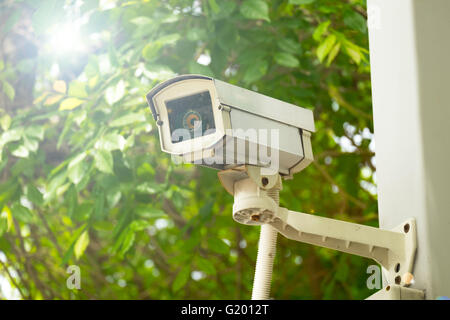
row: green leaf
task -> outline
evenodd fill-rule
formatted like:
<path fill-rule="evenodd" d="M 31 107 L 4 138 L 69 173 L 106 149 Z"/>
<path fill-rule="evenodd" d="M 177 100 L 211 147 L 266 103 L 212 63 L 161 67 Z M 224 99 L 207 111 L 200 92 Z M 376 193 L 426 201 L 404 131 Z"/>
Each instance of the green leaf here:
<path fill-rule="evenodd" d="M 357 30 L 362 33 L 366 33 L 367 31 L 367 27 L 365 18 L 360 14 L 356 12 L 352 11 L 346 11 L 344 14 L 344 18 L 343 20 L 344 24 L 351 28 L 355 30 Z"/>
<path fill-rule="evenodd" d="M 0 146 L 2 147 L 8 143 L 11 142 L 20 140 L 23 133 L 23 129 L 21 128 L 15 128 L 8 131 L 3 132 L 1 136 L 0 137 Z"/>
<path fill-rule="evenodd" d="M 43 196 L 41 192 L 35 187 L 34 186 L 29 184 L 27 187 L 27 198 L 34 204 L 38 206 L 39 206 L 43 204 Z"/>
<path fill-rule="evenodd" d="M 17 157 L 23 158 L 27 158 L 29 155 L 29 150 L 23 145 L 21 145 L 19 146 L 11 152 L 11 154 Z"/>
<path fill-rule="evenodd" d="M 129 226 L 125 232 L 125 236 L 124 236 L 120 251 L 119 252 L 120 256 L 124 256 L 132 246 L 135 240 L 135 231 L 131 228 Z"/>
<path fill-rule="evenodd" d="M 145 220 L 134 220 L 130 225 L 129 227 L 135 232 L 144 230 L 150 226 L 151 226 L 151 223 L 149 221 Z"/>
<path fill-rule="evenodd" d="M 143 114 L 135 113 L 131 113 L 116 119 L 111 122 L 110 125 L 112 127 L 120 127 L 131 124 L 137 122 L 143 122 L 147 120 Z"/>
<path fill-rule="evenodd" d="M 159 184 L 155 182 L 152 182 L 148 181 L 141 184 L 136 187 L 136 190 L 141 193 L 154 194 L 162 191 L 165 189 L 165 185 L 163 184 Z"/>
<path fill-rule="evenodd" d="M 87 98 L 88 96 L 86 89 L 86 84 L 87 83 L 78 81 L 74 80 L 76 81 L 72 81 L 69 85 L 68 95 L 71 97 L 82 98 Z"/>
<path fill-rule="evenodd" d="M 350 45 L 347 43 L 346 42 L 345 48 L 345 52 L 358 66 L 360 63 L 362 58 L 362 54 L 358 47 L 354 45 Z"/>
<path fill-rule="evenodd" d="M 96 148 L 110 151 L 115 150 L 123 150 L 126 142 L 125 138 L 121 135 L 117 133 L 110 133 L 100 138 L 95 145 Z"/>
<path fill-rule="evenodd" d="M 339 281 L 343 283 L 345 283 L 348 279 L 349 273 L 350 273 L 348 260 L 344 257 L 344 256 L 340 256 L 345 258 L 343 258 L 340 259 L 337 270 L 334 275 L 334 278 Z"/>
<path fill-rule="evenodd" d="M 142 52 L 142 56 L 147 60 L 150 61 L 154 59 L 157 55 L 159 51 L 162 47 L 163 46 L 162 43 L 156 42 L 151 42 L 153 43 L 149 43 L 143 48 Z"/>
<path fill-rule="evenodd" d="M 331 22 L 330 19 L 319 24 L 316 28 L 313 34 L 313 39 L 316 41 L 320 41 L 320 39 L 322 36 L 327 30 Z"/>
<path fill-rule="evenodd" d="M 216 14 L 219 13 L 220 9 L 220 8 L 217 3 L 216 0 L 208 0 L 209 5 L 214 13 Z"/>
<path fill-rule="evenodd" d="M 181 37 L 181 35 L 177 33 L 173 33 L 171 34 L 165 35 L 159 38 L 157 41 L 163 45 L 168 45 L 176 43 Z"/>
<path fill-rule="evenodd" d="M 51 179 L 47 186 L 46 191 L 48 195 L 45 199 L 46 202 L 52 199 L 56 194 L 57 189 L 66 181 L 67 175 L 67 171 L 61 171 Z"/>
<path fill-rule="evenodd" d="M 72 160 L 70 162 L 68 166 L 68 171 L 67 171 L 69 179 L 76 185 L 77 184 L 82 180 L 87 170 L 87 167 L 85 161 L 83 161 L 86 157 L 87 155 L 85 151 L 77 156 Z"/>
<path fill-rule="evenodd" d="M 130 22 L 139 26 L 143 26 L 151 24 L 154 21 L 149 18 L 149 17 L 144 16 L 141 16 L 134 18 L 130 20 Z"/>
<path fill-rule="evenodd" d="M 316 53 L 318 58 L 321 63 L 324 59 L 326 57 L 333 47 L 336 41 L 336 36 L 334 35 L 329 35 L 319 46 L 317 49 Z"/>
<path fill-rule="evenodd" d="M 106 200 L 109 207 L 112 208 L 116 206 L 119 202 L 122 196 L 122 194 L 120 190 L 109 189 L 107 194 L 106 196 Z"/>
<path fill-rule="evenodd" d="M 86 101 L 82 100 L 81 100 L 77 98 L 67 98 L 63 100 L 60 105 L 59 110 L 71 110 L 79 106 Z"/>
<path fill-rule="evenodd" d="M 252 83 L 260 79 L 265 75 L 267 74 L 268 66 L 268 62 L 264 60 L 258 60 L 251 64 L 250 64 L 244 74 L 243 81 L 247 84 Z"/>
<path fill-rule="evenodd" d="M 225 242 L 220 239 L 216 238 L 210 238 L 208 241 L 208 247 L 215 252 L 221 254 L 228 254 L 230 249 Z"/>
<path fill-rule="evenodd" d="M 0 212 L 0 239 L 1 239 L 4 233 L 9 231 L 11 227 L 13 222 L 11 214 L 11 212 L 7 206 L 4 206 L 2 210 L 2 212 Z"/>
<path fill-rule="evenodd" d="M 122 99 L 125 94 L 125 81 L 121 80 L 114 86 L 108 87 L 105 92 L 105 99 L 108 104 L 112 106 L 114 104 Z"/>
<path fill-rule="evenodd" d="M 11 208 L 12 214 L 16 219 L 20 221 L 25 223 L 29 223 L 33 221 L 33 215 L 29 209 L 17 203 L 15 203 Z"/>
<path fill-rule="evenodd" d="M 149 219 L 152 218 L 158 218 L 167 217 L 167 215 L 163 210 L 154 208 L 153 207 L 143 206 L 139 206 L 135 209 L 138 216 Z"/>
<path fill-rule="evenodd" d="M 90 87 L 94 87 L 94 85 L 91 86 L 92 82 L 97 82 L 95 81 L 99 79 L 97 77 L 99 73 L 99 66 L 98 57 L 94 55 L 90 55 L 88 63 L 86 66 L 84 70 L 84 72 L 89 79 L 88 83 Z"/>
<path fill-rule="evenodd" d="M 212 201 L 208 201 L 200 210 L 198 215 L 200 222 L 204 224 L 205 223 L 210 220 L 213 214 L 213 206 L 214 202 Z"/>
<path fill-rule="evenodd" d="M 75 186 L 72 185 L 68 190 L 67 194 L 66 192 L 66 197 L 68 205 L 68 209 L 67 214 L 71 219 L 73 216 L 77 206 L 78 202 L 78 195 Z"/>
<path fill-rule="evenodd" d="M 103 189 L 99 188 L 96 188 L 98 189 L 94 192 L 95 200 L 94 207 L 94 211 L 93 215 L 95 219 L 103 219 L 105 211 L 104 212 L 105 196 L 105 192 Z"/>
<path fill-rule="evenodd" d="M 218 12 L 216 13 L 214 18 L 219 19 L 223 19 L 228 17 L 233 13 L 235 9 L 237 4 L 236 3 L 234 0 L 222 0 L 218 1 L 216 0 L 216 2 L 219 6 L 220 8 Z"/>
<path fill-rule="evenodd" d="M 76 259 L 78 259 L 82 256 L 89 244 L 90 238 L 89 240 L 89 235 L 87 230 L 85 230 L 80 236 L 76 242 L 74 247 L 74 251 Z"/>
<path fill-rule="evenodd" d="M 289 53 L 283 52 L 277 52 L 274 57 L 275 60 L 277 64 L 287 67 L 294 68 L 299 66 L 299 61 L 296 57 Z"/>
<path fill-rule="evenodd" d="M 97 230 L 110 232 L 113 230 L 114 226 L 114 224 L 108 221 L 97 221 L 92 224 L 93 228 L 97 229 Z"/>
<path fill-rule="evenodd" d="M 300 54 L 301 52 L 301 47 L 300 43 L 289 38 L 281 38 L 277 43 L 279 48 L 284 51 L 293 54 Z"/>
<path fill-rule="evenodd" d="M 102 172 L 112 174 L 113 172 L 113 158 L 111 152 L 107 150 L 103 149 L 98 149 L 95 153 L 94 157 L 95 167 Z"/>
<path fill-rule="evenodd" d="M 44 129 L 42 126 L 38 126 L 34 125 L 33 126 L 29 126 L 25 129 L 24 134 L 29 137 L 38 139 L 39 140 L 43 140 L 44 136 Z"/>
<path fill-rule="evenodd" d="M 241 14 L 245 17 L 249 19 L 261 19 L 270 22 L 269 13 L 269 9 L 268 5 L 265 1 L 261 0 L 245 0 L 241 5 L 240 10 Z"/>
<path fill-rule="evenodd" d="M 65 82 L 66 81 L 60 80 L 56 80 L 53 84 L 53 88 L 55 91 L 60 93 L 65 94 L 67 90 L 67 86 Z"/>
<path fill-rule="evenodd" d="M 74 212 L 72 216 L 75 221 L 79 221 L 80 222 L 88 220 L 91 216 L 93 212 L 94 208 L 94 207 L 91 200 L 90 202 L 86 202 L 76 206 L 77 208 Z M 69 188 L 69 193 L 73 194 L 68 194 L 69 197 L 73 197 L 76 193 L 76 189 Z M 69 201 L 76 201 L 76 199 L 73 199 Z M 75 193 L 73 193 L 74 189 Z M 76 205 L 76 203 L 73 204 Z"/>
<path fill-rule="evenodd" d="M 4 237 L 3 236 L 6 231 L 7 233 L 7 222 L 6 217 L 3 217 L 0 213 L 0 243 L 6 241 Z"/>
<path fill-rule="evenodd" d="M 117 52 L 113 44 L 111 42 L 108 48 L 108 55 L 110 62 L 113 67 L 119 67 L 120 65 L 119 57 Z"/>
<path fill-rule="evenodd" d="M 339 42 L 335 44 L 328 55 L 327 62 L 327 66 L 329 66 L 335 58 L 339 52 L 340 50 L 341 45 Z"/>
<path fill-rule="evenodd" d="M 215 275 L 216 273 L 216 269 L 213 263 L 206 259 L 199 257 L 198 257 L 196 261 L 199 268 L 206 273 L 211 275 Z"/>
<path fill-rule="evenodd" d="M 5 205 L 2 210 L 0 214 L 0 225 L 3 224 L 3 229 L 1 225 L 0 228 L 4 230 L 0 230 L 0 237 L 5 230 L 7 232 L 12 228 L 13 224 L 13 217 L 11 211 L 9 207 Z"/>
<path fill-rule="evenodd" d="M 32 152 L 36 152 L 39 146 L 39 141 L 35 139 L 25 136 L 24 139 L 24 146 L 27 150 Z"/>
<path fill-rule="evenodd" d="M 11 117 L 7 114 L 6 114 L 0 118 L 0 125 L 3 130 L 6 131 L 10 128 L 11 122 Z"/>
<path fill-rule="evenodd" d="M 301 5 L 310 4 L 316 1 L 314 0 L 289 0 L 289 4 L 297 5 Z"/>
<path fill-rule="evenodd" d="M 189 30 L 187 30 L 187 39 L 191 41 L 197 41 L 207 37 L 207 33 L 205 29 L 192 27 L 194 28 L 189 28 Z"/>
<path fill-rule="evenodd" d="M 15 96 L 15 90 L 14 88 L 8 81 L 4 80 L 2 81 L 3 87 L 3 91 L 10 100 L 13 101 Z"/>
<path fill-rule="evenodd" d="M 172 290 L 175 292 L 184 287 L 188 280 L 189 280 L 190 274 L 190 266 L 188 265 L 186 265 L 179 271 L 172 285 Z"/>
<path fill-rule="evenodd" d="M 124 228 L 115 242 L 113 247 L 112 250 L 114 252 L 118 252 L 119 255 L 122 259 L 126 253 L 131 247 L 133 244 L 135 240 L 135 231 L 129 224 L 128 226 Z"/>
<path fill-rule="evenodd" d="M 48 96 L 45 100 L 44 103 L 45 106 L 50 106 L 55 104 L 61 100 L 64 96 L 65 95 L 59 94 L 55 95 Z"/>
<path fill-rule="evenodd" d="M 142 51 L 142 55 L 146 60 L 150 61 L 156 58 L 160 50 L 163 46 L 173 44 L 177 42 L 180 38 L 180 34 L 176 33 L 172 34 L 169 34 L 162 37 L 161 37 L 155 41 L 149 43 L 144 47 Z"/>
<path fill-rule="evenodd" d="M 6 215 L 0 214 L 0 239 L 3 239 L 3 237 L 2 237 L 5 232 L 7 232 L 7 228 L 8 230 Z"/>
<path fill-rule="evenodd" d="M 74 248 L 76 243 L 77 243 L 80 236 L 86 229 L 86 224 L 84 224 L 76 230 L 74 235 L 72 239 L 73 239 L 69 248 L 65 253 L 63 257 L 61 262 L 61 266 L 64 266 L 69 260 L 72 256 L 74 252 Z"/>

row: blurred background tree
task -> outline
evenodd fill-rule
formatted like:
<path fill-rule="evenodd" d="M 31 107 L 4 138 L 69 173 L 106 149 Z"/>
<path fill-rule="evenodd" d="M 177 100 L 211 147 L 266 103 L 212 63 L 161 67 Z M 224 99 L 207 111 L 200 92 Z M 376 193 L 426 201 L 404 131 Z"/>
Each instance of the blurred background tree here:
<path fill-rule="evenodd" d="M 0 297 L 36 299 L 250 299 L 259 228 L 237 224 L 231 217 L 233 199 L 221 186 L 214 170 L 189 165 L 175 166 L 160 149 L 157 131 L 144 97 L 153 86 L 177 74 L 194 73 L 207 75 L 314 110 L 317 132 L 312 136 L 315 162 L 293 180 L 287 181 L 281 194 L 281 204 L 294 210 L 377 226 L 377 211 L 374 149 L 365 0 L 160 0 L 45 0 L 1 0 L 0 5 L 0 289 Z M 361 299 L 372 293 L 366 286 L 368 260 L 280 238 L 274 268 L 272 295 L 275 299 Z M 81 272 L 81 290 L 67 289 L 68 265 L 79 265 Z"/>

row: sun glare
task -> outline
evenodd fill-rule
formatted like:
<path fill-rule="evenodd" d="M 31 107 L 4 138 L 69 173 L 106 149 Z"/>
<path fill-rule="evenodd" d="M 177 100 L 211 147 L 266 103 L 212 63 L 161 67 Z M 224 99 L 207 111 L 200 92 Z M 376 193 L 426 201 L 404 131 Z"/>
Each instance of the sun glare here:
<path fill-rule="evenodd" d="M 49 40 L 49 48 L 54 54 L 61 55 L 74 53 L 81 52 L 85 50 L 85 46 L 81 36 L 80 29 L 79 25 L 75 23 L 67 23 L 63 25 L 57 25 L 52 28 L 51 34 Z"/>

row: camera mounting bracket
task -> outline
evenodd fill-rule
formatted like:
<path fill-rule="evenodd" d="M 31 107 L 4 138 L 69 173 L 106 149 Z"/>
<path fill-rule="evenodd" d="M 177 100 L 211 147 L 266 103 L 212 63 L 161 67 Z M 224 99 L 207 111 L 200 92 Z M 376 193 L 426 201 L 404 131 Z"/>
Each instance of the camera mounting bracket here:
<path fill-rule="evenodd" d="M 417 246 L 415 218 L 410 218 L 392 230 L 386 230 L 374 227 L 332 219 L 315 215 L 292 211 L 279 206 L 267 195 L 267 191 L 275 187 L 281 189 L 281 178 L 278 173 L 270 174 L 264 174 L 264 168 L 246 165 L 236 168 L 220 171 L 218 175 L 223 187 L 236 198 L 233 207 L 233 218 L 238 222 L 250 225 L 260 225 L 268 223 L 284 236 L 290 239 L 353 254 L 372 259 L 379 263 L 386 272 L 386 279 L 389 286 L 407 287 L 413 282 L 412 274 L 415 254 Z M 403 288 L 408 292 L 415 289 Z"/>

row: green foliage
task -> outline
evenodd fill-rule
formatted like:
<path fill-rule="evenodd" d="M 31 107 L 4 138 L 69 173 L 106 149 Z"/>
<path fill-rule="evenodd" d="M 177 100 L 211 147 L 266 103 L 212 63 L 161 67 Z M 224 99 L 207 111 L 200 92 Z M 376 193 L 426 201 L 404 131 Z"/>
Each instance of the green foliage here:
<path fill-rule="evenodd" d="M 261 19 L 270 22 L 269 13 L 269 7 L 267 3 L 263 0 L 245 0 L 241 5 L 240 10 L 241 14 L 246 18 L 251 19 Z"/>
<path fill-rule="evenodd" d="M 202 73 L 314 110 L 317 131 L 313 136 L 314 163 L 292 181 L 286 181 L 281 196 L 282 205 L 294 210 L 375 225 L 377 210 L 374 179 L 373 152 L 370 147 L 372 127 L 367 33 L 364 1 L 258 0 L 83 1 L 1 1 L 0 38 L 5 40 L 0 48 L 0 245 L 0 277 L 7 278 L 23 298 L 44 299 L 188 299 L 250 298 L 259 228 L 238 225 L 231 217 L 233 198 L 222 189 L 214 170 L 188 165 L 174 165 L 169 157 L 160 151 L 158 135 L 144 96 L 153 86 L 177 74 Z M 277 299 L 363 298 L 370 293 L 365 286 L 369 261 L 324 249 L 280 239 L 275 263 L 272 295 Z M 84 21 L 77 26 L 82 40 L 64 52 L 63 43 L 50 40 L 68 21 Z M 75 263 L 81 267 L 81 290 L 68 290 L 66 267 Z M 10 279 L 5 267 L 14 271 Z M 209 57 L 211 61 L 205 64 L 201 57 Z"/>

